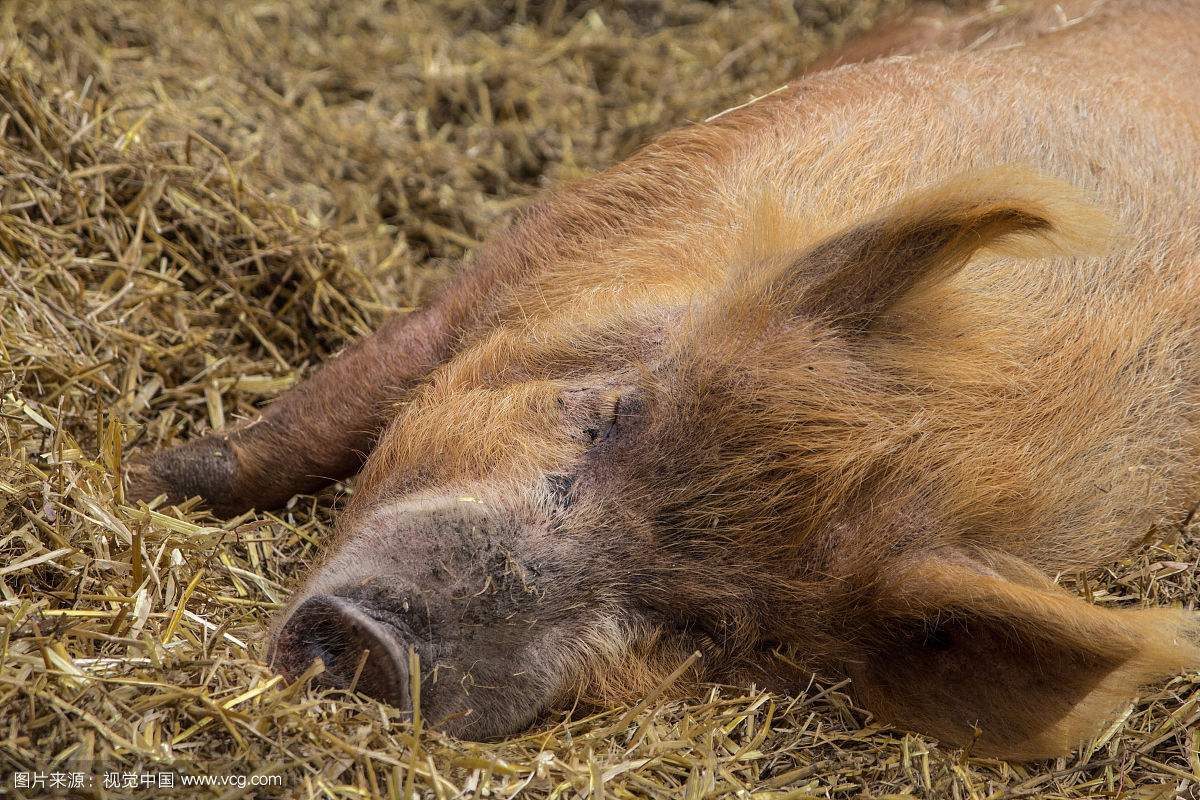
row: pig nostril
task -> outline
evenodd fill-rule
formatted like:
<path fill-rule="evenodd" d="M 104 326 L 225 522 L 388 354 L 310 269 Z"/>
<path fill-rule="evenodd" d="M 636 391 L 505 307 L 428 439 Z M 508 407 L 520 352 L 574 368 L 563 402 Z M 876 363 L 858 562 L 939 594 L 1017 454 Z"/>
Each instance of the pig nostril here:
<path fill-rule="evenodd" d="M 403 710 L 409 710 L 409 679 L 406 650 L 399 636 L 392 627 L 371 617 L 350 600 L 332 595 L 319 595 L 308 599 L 299 605 L 281 628 L 273 648 L 273 664 L 290 680 L 302 673 L 318 658 L 325 664 L 325 671 L 314 680 L 316 684 L 346 689 L 353 683 L 356 690 L 385 701 Z"/>

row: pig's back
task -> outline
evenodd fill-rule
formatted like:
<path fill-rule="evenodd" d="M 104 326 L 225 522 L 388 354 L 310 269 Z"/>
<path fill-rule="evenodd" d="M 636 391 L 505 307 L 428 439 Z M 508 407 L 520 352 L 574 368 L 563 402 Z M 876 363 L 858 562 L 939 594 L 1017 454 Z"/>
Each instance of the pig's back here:
<path fill-rule="evenodd" d="M 1196 500 L 1200 450 L 1196 408 L 1200 398 L 1200 85 L 1200 5 L 1174 2 L 1127 14 L 1119 10 L 1017 49 L 912 60 L 858 68 L 864 100 L 823 116 L 831 147 L 786 165 L 817 213 L 829 213 L 834 227 L 909 190 L 970 170 L 1009 164 L 1026 166 L 1080 187 L 1117 218 L 1119 234 L 1107 255 L 1043 259 L 979 258 L 948 284 L 914 298 L 896 314 L 869 358 L 923 388 L 927 430 L 920 446 L 956 453 L 963 493 L 992 501 L 980 505 L 995 517 L 978 521 L 982 537 L 1052 568 L 1066 568 L 1120 552 L 1155 519 L 1177 515 Z"/>
<path fill-rule="evenodd" d="M 1022 272 L 1032 303 L 1046 281 L 1060 286 L 1072 269 L 1081 284 L 1103 280 L 1122 285 L 1138 281 L 1148 261 L 1132 254 L 1172 242 L 1175 249 L 1194 254 L 1200 193 L 1200 79 L 1200 1 L 1170 3 L 1098 3 L 1099 12 L 1023 46 L 963 53 L 941 53 L 849 66 L 807 77 L 761 100 L 663 138 L 625 162 L 548 200 L 507 242 L 521 251 L 528 288 L 512 305 L 513 316 L 574 314 L 581 297 L 593 314 L 598 291 L 608 294 L 615 306 L 628 300 L 682 304 L 711 294 L 745 266 L 764 206 L 775 207 L 795 230 L 788 245 L 797 248 L 825 233 L 852 225 L 909 192 L 973 170 L 1016 164 L 1079 186 L 1120 219 L 1126 233 L 1140 240 L 1124 260 L 1059 263 L 1051 275 L 1043 261 L 1003 267 L 1010 276 Z M 532 241 L 543 251 L 530 268 L 527 254 Z M 968 274 L 981 279 L 990 272 L 977 264 Z M 1187 258 L 1174 258 L 1172 269 L 1182 269 Z"/>
<path fill-rule="evenodd" d="M 1200 2 L 1148 4 L 1142 12 L 1109 2 L 1108 12 L 1025 45 L 996 51 L 943 54 L 844 68 L 803 81 L 785 100 L 796 112 L 781 120 L 770 141 L 747 144 L 746 163 L 755 163 L 764 149 L 788 154 L 756 163 L 743 178 L 748 196 L 755 186 L 779 185 L 798 200 L 799 212 L 820 218 L 823 227 L 850 225 L 870 211 L 911 191 L 967 171 L 1012 164 L 1024 166 L 1081 187 L 1118 218 L 1126 232 L 1146 239 L 1175 240 L 1193 247 L 1200 216 Z"/>

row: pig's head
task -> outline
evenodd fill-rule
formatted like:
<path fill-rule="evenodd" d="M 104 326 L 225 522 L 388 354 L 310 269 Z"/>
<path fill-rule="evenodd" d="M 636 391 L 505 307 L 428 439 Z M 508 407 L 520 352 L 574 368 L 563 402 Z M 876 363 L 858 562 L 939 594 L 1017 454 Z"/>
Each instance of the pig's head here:
<path fill-rule="evenodd" d="M 652 688 L 696 650 L 704 656 L 688 678 L 784 678 L 780 647 L 810 664 L 848 670 L 868 706 L 893 719 L 960 742 L 983 726 L 983 746 L 1010 755 L 1037 755 L 1067 748 L 1123 691 L 1182 662 L 1169 640 L 1177 618 L 1102 611 L 1057 591 L 1018 559 L 966 547 L 938 511 L 937 488 L 922 472 L 936 470 L 936 459 L 899 458 L 916 434 L 914 391 L 876 359 L 881 318 L 913 291 L 948 280 L 981 247 L 1061 246 L 1090 216 L 1060 198 L 1058 188 L 992 176 L 947 185 L 904 201 L 862 224 L 800 248 L 776 248 L 764 232 L 725 286 L 690 304 L 640 302 L 600 317 L 503 326 L 463 351 L 411 398 L 371 455 L 333 545 L 277 622 L 271 647 L 274 663 L 293 676 L 321 658 L 327 685 L 356 687 L 406 709 L 416 682 L 425 719 L 449 732 L 474 739 L 515 733 L 572 696 L 626 699 Z"/>

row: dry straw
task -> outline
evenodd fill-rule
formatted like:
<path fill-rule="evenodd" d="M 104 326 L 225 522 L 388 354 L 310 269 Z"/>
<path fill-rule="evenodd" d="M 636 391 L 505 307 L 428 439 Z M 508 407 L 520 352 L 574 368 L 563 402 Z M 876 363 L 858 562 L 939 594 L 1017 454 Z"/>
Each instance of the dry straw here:
<path fill-rule="evenodd" d="M 5 442 L 0 477 L 0 793 L 39 796 L 14 787 L 15 772 L 134 771 L 281 776 L 284 788 L 88 789 L 81 796 L 514 797 L 1170 797 L 1200 781 L 1200 676 L 1181 677 L 1132 707 L 1080 755 L 1057 763 L 1008 766 L 878 727 L 848 699 L 844 683 L 810 685 L 793 698 L 720 687 L 687 703 L 653 700 L 631 708 L 573 711 L 516 740 L 483 745 L 452 741 L 399 720 L 394 710 L 361 697 L 318 693 L 274 676 L 261 662 L 264 625 L 328 533 L 337 494 L 300 499 L 285 511 L 218 522 L 197 506 L 152 510 L 127 504 L 114 477 L 130 451 L 177 441 L 242 419 L 340 345 L 368 331 L 386 309 L 407 307 L 547 180 L 582 174 L 620 157 L 655 132 L 742 102 L 787 80 L 825 47 L 900 2 L 821 0 L 733 5 L 635 0 L 588 5 L 558 0 L 489 3 L 290 0 L 216 3 L 28 1 L 0 4 L 0 416 Z M 1096 602 L 1114 605 L 1196 603 L 1200 544 L 1184 529 L 1109 570 L 1070 581 Z"/>

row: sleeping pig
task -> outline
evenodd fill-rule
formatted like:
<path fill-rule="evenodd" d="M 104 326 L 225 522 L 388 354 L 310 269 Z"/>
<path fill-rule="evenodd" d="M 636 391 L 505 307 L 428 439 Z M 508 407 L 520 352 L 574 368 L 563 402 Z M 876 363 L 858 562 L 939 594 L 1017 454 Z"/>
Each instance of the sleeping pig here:
<path fill-rule="evenodd" d="M 289 677 L 322 660 L 324 685 L 356 687 L 405 710 L 418 679 L 423 717 L 456 736 L 481 739 L 516 733 L 575 697 L 606 704 L 634 699 L 678 672 L 678 691 L 709 681 L 801 686 L 811 670 L 848 676 L 855 699 L 885 721 L 1011 759 L 1059 756 L 1093 733 L 1143 686 L 1200 666 L 1197 615 L 1183 609 L 1098 607 L 1056 586 L 1051 576 L 1120 558 L 1158 521 L 1181 522 L 1200 495 L 1200 1 L 1091 2 L 1033 11 L 982 49 L 941 48 L 813 73 L 770 96 L 657 139 L 624 163 L 537 200 L 510 230 L 488 244 L 425 309 L 392 319 L 241 427 L 145 457 L 129 470 L 132 497 L 203 498 L 221 515 L 274 507 L 332 481 L 360 474 L 334 540 L 272 627 L 269 659 Z"/>

